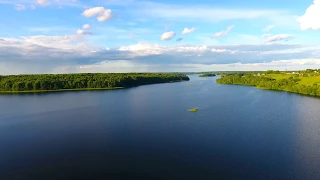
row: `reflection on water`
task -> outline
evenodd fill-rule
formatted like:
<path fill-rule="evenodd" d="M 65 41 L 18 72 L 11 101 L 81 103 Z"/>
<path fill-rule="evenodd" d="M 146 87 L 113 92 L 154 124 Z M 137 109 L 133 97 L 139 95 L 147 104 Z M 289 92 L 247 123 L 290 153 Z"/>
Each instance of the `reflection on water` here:
<path fill-rule="evenodd" d="M 297 134 L 296 135 L 296 153 L 295 157 L 297 162 L 297 172 L 300 179 L 320 179 L 320 129 L 319 130 L 320 124 L 320 116 L 319 99 L 310 97 L 298 97 L 305 100 L 300 101 L 295 104 L 300 110 L 298 115 L 299 119 L 296 129 Z"/>
<path fill-rule="evenodd" d="M 246 86 L 222 85 L 215 84 L 215 78 L 199 78 L 195 75 L 191 75 L 191 82 L 186 82 L 149 85 L 114 91 L 84 92 L 70 92 L 47 94 L 9 95 L 0 95 L 0 179 L 8 180 L 61 179 L 188 179 L 305 179 L 320 179 L 320 140 L 320 126 L 319 115 L 320 99 L 281 92 L 266 91 Z M 196 107 L 200 108 L 197 113 L 190 113 L 186 110 Z M 187 84 L 196 84 L 196 86 L 187 86 Z"/>

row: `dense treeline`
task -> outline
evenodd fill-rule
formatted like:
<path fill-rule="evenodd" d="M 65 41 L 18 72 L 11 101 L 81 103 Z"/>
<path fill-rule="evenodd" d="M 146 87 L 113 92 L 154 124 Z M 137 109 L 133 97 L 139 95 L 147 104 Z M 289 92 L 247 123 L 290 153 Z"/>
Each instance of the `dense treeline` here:
<path fill-rule="evenodd" d="M 295 76 L 290 77 L 285 79 L 281 79 L 277 80 L 272 78 L 267 77 L 248 74 L 240 75 L 242 74 L 237 74 L 235 75 L 224 76 L 219 79 L 216 79 L 217 83 L 226 84 L 235 84 L 248 85 L 255 86 L 261 88 L 273 90 L 278 90 L 285 91 L 302 94 L 316 96 L 320 96 L 320 86 L 316 84 L 309 86 L 302 84 L 297 83 L 300 81 L 299 77 Z"/>
<path fill-rule="evenodd" d="M 217 75 L 214 73 L 204 73 L 198 77 L 212 77 Z"/>
<path fill-rule="evenodd" d="M 0 91 L 26 91 L 59 90 L 67 89 L 104 88 L 127 87 L 131 87 L 141 85 L 158 83 L 162 83 L 186 80 L 189 80 L 188 76 L 183 74 L 171 73 L 107 73 L 84 73 L 82 74 L 49 74 L 27 75 L 20 75 L 0 76 Z"/>

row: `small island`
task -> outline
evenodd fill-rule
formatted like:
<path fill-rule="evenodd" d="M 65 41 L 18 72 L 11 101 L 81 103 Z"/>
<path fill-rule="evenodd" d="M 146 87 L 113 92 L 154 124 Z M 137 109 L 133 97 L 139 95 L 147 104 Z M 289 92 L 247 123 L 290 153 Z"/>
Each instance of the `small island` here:
<path fill-rule="evenodd" d="M 194 109 L 190 109 L 187 111 L 192 112 L 196 112 L 200 109 L 196 108 L 192 108 Z"/>
<path fill-rule="evenodd" d="M 20 75 L 16 75 L 0 76 L 0 93 L 4 94 L 7 93 L 27 93 L 50 92 L 71 91 L 94 90 L 111 90 L 116 89 L 133 87 L 141 85 L 175 82 L 188 81 L 189 77 L 185 74 L 173 73 L 80 73 L 78 74 L 40 74 Z"/>
<path fill-rule="evenodd" d="M 213 77 L 217 75 L 214 73 L 204 73 L 198 77 Z"/>

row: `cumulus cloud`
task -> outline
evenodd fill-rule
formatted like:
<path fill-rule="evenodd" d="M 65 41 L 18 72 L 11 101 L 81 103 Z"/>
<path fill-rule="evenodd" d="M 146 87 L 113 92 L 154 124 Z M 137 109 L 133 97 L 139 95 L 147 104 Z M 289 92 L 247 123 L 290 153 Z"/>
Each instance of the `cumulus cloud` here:
<path fill-rule="evenodd" d="M 178 45 L 162 46 L 157 44 L 141 43 L 131 45 L 112 48 L 100 47 L 96 47 L 86 41 L 85 36 L 73 35 L 68 35 L 64 36 L 29 36 L 18 38 L 0 38 L 0 73 L 41 73 L 64 72 L 112 72 L 153 71 L 183 71 L 194 68 L 198 70 L 215 67 L 231 69 L 234 68 L 239 70 L 242 67 L 248 67 L 256 65 L 270 63 L 277 61 L 283 62 L 278 64 L 280 68 L 298 61 L 304 64 L 313 64 L 316 62 L 309 59 L 320 59 L 319 46 L 310 46 L 294 44 L 278 44 L 274 43 L 270 44 L 250 45 Z"/>
<path fill-rule="evenodd" d="M 212 71 L 237 71 L 242 70 L 251 71 L 253 70 L 260 71 L 272 69 L 285 70 L 295 70 L 311 68 L 320 68 L 320 59 L 293 59 L 291 60 L 278 60 L 269 62 L 261 63 L 242 63 L 240 62 L 236 63 L 224 64 L 205 64 L 197 63 L 191 64 L 187 63 L 183 64 L 156 65 L 152 65 L 140 63 L 132 61 L 118 60 L 120 61 L 105 61 L 100 63 L 89 65 L 84 65 L 79 67 L 81 68 L 76 71 L 81 72 L 189 72 Z"/>
<path fill-rule="evenodd" d="M 37 4 L 44 6 L 51 4 L 50 3 L 50 1 L 48 0 L 37 0 Z"/>
<path fill-rule="evenodd" d="M 227 36 L 230 31 L 234 28 L 233 24 L 232 26 L 230 26 L 224 31 L 218 32 L 211 36 L 213 38 L 217 38 Z"/>
<path fill-rule="evenodd" d="M 309 7 L 307 9 L 304 15 L 298 18 L 298 22 L 300 23 L 300 26 L 302 30 L 309 30 L 307 29 L 315 30 L 319 30 L 320 28 L 320 20 L 319 22 L 320 14 L 320 0 L 314 0 L 313 4 Z"/>
<path fill-rule="evenodd" d="M 228 51 L 229 50 L 223 49 L 215 49 L 215 48 L 210 51 L 214 52 L 221 53 Z"/>
<path fill-rule="evenodd" d="M 84 24 L 86 25 L 83 25 L 83 29 L 90 29 L 92 27 L 88 24 Z"/>
<path fill-rule="evenodd" d="M 97 16 L 97 20 L 100 22 L 102 22 L 112 19 L 114 16 L 111 14 L 111 10 L 110 9 L 106 9 L 103 7 L 93 7 L 95 8 L 91 8 L 86 10 L 81 14 L 86 17 L 90 17 Z"/>
<path fill-rule="evenodd" d="M 276 27 L 274 26 L 276 25 L 270 25 L 266 27 L 262 30 L 265 32 L 267 32 Z"/>
<path fill-rule="evenodd" d="M 22 48 L 25 50 L 30 50 L 33 48 L 39 47 L 48 48 L 54 50 L 65 51 L 63 50 L 77 49 L 74 47 L 80 47 L 80 43 L 81 45 L 85 40 L 83 37 L 75 35 L 54 36 L 49 36 L 40 35 L 36 36 L 24 36 L 20 38 L 4 38 L 5 42 L 9 44 L 14 45 L 14 47 L 17 47 Z M 23 48 L 26 47 L 26 49 Z"/>
<path fill-rule="evenodd" d="M 131 55 L 138 56 L 143 56 L 154 55 L 158 55 L 162 53 L 164 48 L 157 44 L 140 43 L 136 44 L 127 46 L 120 46 L 120 47 L 115 49 L 116 51 L 125 52 L 129 52 L 128 55 L 129 53 L 131 58 L 133 56 Z"/>
<path fill-rule="evenodd" d="M 128 72 L 146 72 L 150 71 L 150 67 L 149 65 L 137 62 L 125 60 L 121 60 L 117 61 L 104 61 L 90 65 L 83 65 L 79 67 L 78 71 L 81 72 L 107 72 L 111 73 Z"/>
<path fill-rule="evenodd" d="M 85 31 L 81 29 L 78 29 L 77 32 L 78 35 L 81 35 L 85 33 Z"/>
<path fill-rule="evenodd" d="M 91 35 L 92 33 L 82 29 L 78 29 L 77 32 L 78 35 Z"/>
<path fill-rule="evenodd" d="M 183 34 L 187 34 L 191 33 L 195 31 L 195 28 L 189 28 L 191 29 L 187 28 L 184 28 L 183 32 L 181 33 Z"/>
<path fill-rule="evenodd" d="M 150 64 L 165 64 L 167 65 L 175 63 L 181 63 L 182 58 L 184 63 L 195 64 L 195 63 L 202 64 L 219 64 L 244 63 L 258 63 L 269 62 L 274 60 L 278 60 L 310 58 L 310 54 L 313 54 L 319 50 L 319 47 L 313 49 L 300 45 L 278 44 L 247 45 L 212 45 L 208 46 L 190 45 L 161 46 L 154 44 L 136 44 L 138 45 L 124 46 L 118 49 L 112 49 L 107 52 L 120 54 L 116 51 L 120 51 L 122 56 L 118 59 L 130 59 L 141 62 L 146 62 Z M 320 55 L 313 55 L 313 58 L 320 58 Z"/>
<path fill-rule="evenodd" d="M 174 36 L 175 38 L 176 33 L 172 31 L 170 32 L 166 32 L 162 34 L 161 39 L 162 40 L 171 40 Z"/>
<path fill-rule="evenodd" d="M 84 29 L 78 29 L 76 33 L 79 35 L 90 35 L 93 33 L 91 32 L 90 31 L 91 26 L 88 24 L 84 24 L 82 28 Z"/>
<path fill-rule="evenodd" d="M 65 65 L 69 65 L 76 64 L 91 54 L 90 51 L 94 49 L 95 47 L 87 45 L 82 37 L 74 35 L 67 35 L 65 36 L 27 36 L 19 38 L 0 38 L 0 64 L 1 74 L 5 74 L 34 73 L 53 73 L 53 70 L 61 66 Z"/>
<path fill-rule="evenodd" d="M 294 38 L 294 36 L 289 34 L 280 34 L 276 35 L 266 34 L 261 36 L 264 38 L 265 38 L 265 43 L 270 43 L 280 41 L 288 41 Z"/>

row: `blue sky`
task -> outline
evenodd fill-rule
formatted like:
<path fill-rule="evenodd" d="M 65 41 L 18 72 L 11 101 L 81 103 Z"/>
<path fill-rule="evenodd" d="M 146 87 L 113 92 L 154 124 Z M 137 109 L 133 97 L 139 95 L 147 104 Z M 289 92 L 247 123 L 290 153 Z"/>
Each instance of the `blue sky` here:
<path fill-rule="evenodd" d="M 182 1 L 158 0 L 141 1 L 134 0 L 0 0 L 1 29 L 0 36 L 0 74 L 41 73 L 96 72 L 126 72 L 149 71 L 197 71 L 240 70 L 293 69 L 320 68 L 320 0 L 270 0 L 266 1 L 236 0 L 186 0 Z"/>

